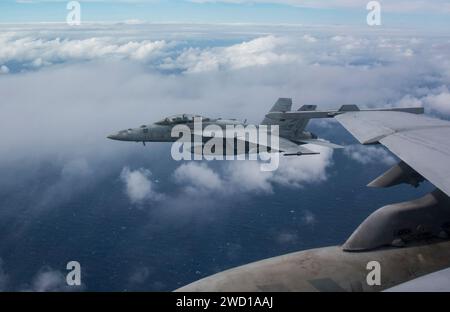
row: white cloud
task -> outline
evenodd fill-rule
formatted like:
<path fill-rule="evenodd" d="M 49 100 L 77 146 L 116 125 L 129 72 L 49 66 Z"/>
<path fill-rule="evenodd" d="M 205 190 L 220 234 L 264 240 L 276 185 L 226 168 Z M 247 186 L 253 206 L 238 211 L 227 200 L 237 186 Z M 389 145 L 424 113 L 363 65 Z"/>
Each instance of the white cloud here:
<path fill-rule="evenodd" d="M 62 272 L 58 270 L 53 269 L 47 266 L 43 266 L 39 271 L 34 277 L 32 281 L 30 286 L 23 291 L 40 292 L 62 292 L 81 291 L 85 289 L 86 285 L 82 282 L 80 286 L 69 286 L 66 281 L 66 275 Z"/>
<path fill-rule="evenodd" d="M 396 163 L 396 159 L 386 150 L 384 148 L 375 146 L 354 145 L 350 145 L 345 147 L 344 152 L 347 156 L 363 165 L 368 165 L 372 164 L 381 163 L 388 165 L 393 165 Z"/>
<path fill-rule="evenodd" d="M 1 65 L 0 68 L 0 74 L 8 74 L 10 70 L 9 69 L 6 65 Z"/>
<path fill-rule="evenodd" d="M 44 269 L 44 270 L 37 274 L 32 284 L 32 291 L 41 292 L 62 291 L 68 287 L 66 282 L 65 277 L 60 271 L 48 269 Z"/>
<path fill-rule="evenodd" d="M 223 185 L 222 181 L 217 173 L 215 172 L 204 163 L 194 162 L 190 162 L 185 164 L 180 165 L 174 172 L 174 176 L 176 183 L 181 184 L 187 184 L 194 189 L 191 191 L 199 192 L 215 190 L 218 191 L 222 189 Z"/>
<path fill-rule="evenodd" d="M 62 39 L 58 37 L 53 39 L 24 36 L 19 33 L 14 33 L 8 32 L 0 35 L 0 62 L 5 63 L 12 61 L 21 62 L 31 67 L 35 67 L 47 66 L 55 63 L 101 59 L 107 58 L 128 59 L 145 62 L 157 57 L 163 55 L 164 50 L 171 46 L 164 40 L 151 41 L 147 40 L 135 41 L 131 40 L 122 42 L 113 37 L 93 37 L 82 39 Z"/>
<path fill-rule="evenodd" d="M 443 114 L 450 115 L 450 93 L 449 89 L 447 85 L 441 85 L 441 86 L 433 88 L 432 89 L 428 88 L 421 90 L 417 96 L 413 96 L 408 94 L 396 102 L 394 106 L 401 107 L 424 107 L 428 110 L 433 112 L 437 112 Z"/>
<path fill-rule="evenodd" d="M 424 100 L 427 105 L 432 109 L 439 112 L 446 114 L 450 114 L 450 93 L 447 88 L 444 89 L 447 89 L 437 94 L 433 94 L 426 96 Z"/>
<path fill-rule="evenodd" d="M 254 66 L 263 66 L 271 64 L 278 64 L 291 63 L 299 60 L 299 55 L 283 52 L 281 48 L 287 43 L 287 39 L 276 37 L 270 35 L 227 47 L 218 47 L 206 49 L 190 48 L 186 50 L 174 60 L 170 58 L 161 66 L 166 69 L 177 68 L 181 68 L 190 73 L 194 73 L 219 70 L 224 69 L 239 69 Z"/>
<path fill-rule="evenodd" d="M 19 289 L 19 291 L 32 292 L 60 292 L 81 291 L 85 289 L 86 285 L 82 283 L 78 286 L 69 286 L 66 281 L 66 274 L 58 270 L 53 269 L 48 266 L 42 266 L 39 270 L 33 277 L 29 283 Z M 3 265 L 3 261 L 0 257 L 0 291 L 5 291 L 10 280 L 9 275 L 5 271 Z"/>
<path fill-rule="evenodd" d="M 303 37 L 303 38 L 306 42 L 313 43 L 317 42 L 319 40 L 313 36 L 309 34 L 305 34 Z"/>
<path fill-rule="evenodd" d="M 394 106 L 399 107 L 423 107 L 423 101 L 422 101 L 419 99 L 408 94 L 407 94 L 398 101 L 396 102 Z"/>
<path fill-rule="evenodd" d="M 30 285 L 21 290 L 27 292 L 63 292 L 80 291 L 84 290 L 86 286 L 82 282 L 80 286 L 69 286 L 66 281 L 66 275 L 62 272 L 58 270 L 53 269 L 47 266 L 43 266 L 39 271 L 33 278 Z"/>
<path fill-rule="evenodd" d="M 332 165 L 332 160 L 333 150 L 325 147 L 321 147 L 313 145 L 305 145 L 307 148 L 320 153 L 320 155 L 293 157 L 283 157 L 280 163 L 280 168 L 275 173 L 272 179 L 274 182 L 284 186 L 301 187 L 306 184 L 317 183 L 323 182 L 327 179 L 326 170 L 328 167 Z"/>
<path fill-rule="evenodd" d="M 332 165 L 332 160 L 333 150 L 323 147 L 313 146 L 308 148 L 310 148 L 321 153 L 320 155 L 295 157 L 287 157 L 281 156 L 279 167 L 277 170 L 269 172 L 261 171 L 260 164 L 258 161 L 244 160 L 224 161 L 220 167 L 219 165 L 217 170 L 212 169 L 206 162 L 192 162 L 179 166 L 175 171 L 174 175 L 176 182 L 184 187 L 187 192 L 207 196 L 212 193 L 229 198 L 240 194 L 263 193 L 272 193 L 275 185 L 293 188 L 300 188 L 308 184 L 313 184 L 322 182 L 327 180 L 326 169 Z"/>
<path fill-rule="evenodd" d="M 151 173 L 149 170 L 141 168 L 136 170 L 131 170 L 127 167 L 124 167 L 122 171 L 120 176 L 123 182 L 125 183 L 126 193 L 132 203 L 141 203 L 145 200 L 159 200 L 162 198 L 162 194 L 157 193 L 154 189 L 155 188 L 154 184 L 150 179 Z"/>
<path fill-rule="evenodd" d="M 247 193 L 256 192 L 261 192 L 270 193 L 273 191 L 270 179 L 275 174 L 272 172 L 265 172 L 261 171 L 260 163 L 256 161 L 234 161 L 226 164 L 224 177 L 227 181 L 226 184 L 231 188 L 233 192 Z"/>

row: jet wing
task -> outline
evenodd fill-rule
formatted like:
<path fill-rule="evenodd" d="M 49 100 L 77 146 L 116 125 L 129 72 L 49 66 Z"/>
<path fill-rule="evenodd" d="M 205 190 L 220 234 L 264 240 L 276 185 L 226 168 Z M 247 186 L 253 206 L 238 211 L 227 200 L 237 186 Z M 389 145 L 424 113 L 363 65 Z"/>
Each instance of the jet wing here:
<path fill-rule="evenodd" d="M 330 148 L 341 148 L 341 146 L 334 144 L 321 140 L 302 140 L 301 144 L 298 144 L 282 137 L 278 137 L 279 146 L 272 146 L 272 139 L 269 133 L 265 144 L 258 142 L 257 138 L 246 136 L 244 131 L 243 133 L 238 133 L 235 137 L 236 143 L 239 144 L 239 142 L 247 142 L 255 146 L 251 149 L 257 151 L 257 146 L 269 148 L 273 152 L 280 152 L 287 156 L 313 155 L 320 154 L 309 149 L 301 145 L 304 144 L 312 144 L 329 147 Z M 219 139 L 224 139 L 228 141 L 235 135 L 234 131 L 230 132 L 232 133 L 225 132 L 225 138 L 223 133 L 215 134 L 213 135 L 207 131 L 202 132 L 204 133 L 193 133 L 202 139 L 209 139 L 215 137 Z"/>
<path fill-rule="evenodd" d="M 215 138 L 219 140 L 225 140 L 228 147 L 229 146 L 233 146 L 235 142 L 237 147 L 241 143 L 245 144 L 248 143 L 253 146 L 250 146 L 250 152 L 257 152 L 257 146 L 268 148 L 274 152 L 282 152 L 281 145 L 277 148 L 276 146 L 272 146 L 272 142 L 270 134 L 267 137 L 266 144 L 258 142 L 257 137 L 247 136 L 245 131 L 237 131 L 237 134 L 234 130 L 230 131 L 226 130 L 224 134 L 223 132 L 215 133 L 205 130 L 202 132 L 194 132 L 194 136 L 198 137 L 200 141 L 207 141 L 211 139 Z M 285 140 L 293 144 L 296 146 L 298 145 L 287 140 Z M 279 141 L 283 140 L 280 136 Z"/>
<path fill-rule="evenodd" d="M 393 153 L 438 188 L 450 196 L 450 144 L 450 122 L 405 112 L 391 111 L 375 111 L 369 112 L 359 111 L 353 111 L 334 116 L 361 144 L 369 144 L 380 143 L 385 146 Z"/>
<path fill-rule="evenodd" d="M 321 153 L 315 152 L 303 146 L 281 137 L 278 137 L 278 141 L 279 143 L 278 147 L 272 145 L 272 141 L 270 136 L 268 136 L 268 139 L 265 145 L 257 142 L 250 139 L 237 138 L 237 141 L 241 141 L 248 142 L 255 145 L 255 150 L 257 145 L 270 148 L 271 151 L 276 152 L 281 152 L 285 156 L 291 156 L 312 155 L 316 155 Z M 326 143 L 328 142 L 323 142 Z"/>
<path fill-rule="evenodd" d="M 340 145 L 329 142 L 319 139 L 305 139 L 300 141 L 305 144 L 311 144 L 325 147 L 333 149 L 340 149 L 345 148 L 341 145 Z"/>
<path fill-rule="evenodd" d="M 281 137 L 279 139 L 279 151 L 284 152 L 284 156 L 292 156 L 309 155 L 313 155 L 320 154 L 320 153 L 312 151 L 305 147 L 297 144 Z"/>

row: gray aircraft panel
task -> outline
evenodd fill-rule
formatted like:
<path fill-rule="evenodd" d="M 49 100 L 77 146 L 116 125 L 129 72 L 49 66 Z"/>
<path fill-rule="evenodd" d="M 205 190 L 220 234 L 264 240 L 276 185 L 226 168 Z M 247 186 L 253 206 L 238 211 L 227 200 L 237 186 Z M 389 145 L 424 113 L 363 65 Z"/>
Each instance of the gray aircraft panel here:
<path fill-rule="evenodd" d="M 335 117 L 343 126 L 357 138 L 360 143 L 365 144 L 377 143 L 383 137 L 396 133 L 422 129 L 435 128 L 450 127 L 450 122 L 442 120 L 405 112 L 387 111 L 380 111 L 368 112 L 363 111 L 359 112 L 348 112 Z"/>
<path fill-rule="evenodd" d="M 387 292 L 450 292 L 450 268 L 447 268 L 418 278 L 401 284 L 385 290 L 383 291 Z"/>
<path fill-rule="evenodd" d="M 448 195 L 450 195 L 450 154 L 450 122 L 419 115 L 400 112 L 350 112 L 335 117 L 337 120 L 363 144 L 380 143 L 387 147 L 391 151 L 429 181 Z"/>
<path fill-rule="evenodd" d="M 389 136 L 380 140 L 381 143 L 425 178 L 438 188 L 450 196 L 450 128 L 442 128 L 438 129 L 427 129 L 412 131 L 405 133 L 400 133 Z"/>
<path fill-rule="evenodd" d="M 441 269 L 447 268 L 450 260 L 450 241 L 400 248 L 387 248 L 373 251 L 352 253 L 343 251 L 339 246 L 321 248 L 297 252 L 260 261 L 225 271 L 205 278 L 185 286 L 177 290 L 190 292 L 205 291 L 242 292 L 257 291 L 308 291 L 312 292 L 323 291 L 380 291 Z M 367 264 L 372 261 L 377 261 L 381 266 L 381 285 L 370 286 L 367 282 L 368 271 Z"/>
<path fill-rule="evenodd" d="M 279 150 L 285 152 L 286 157 L 287 156 L 298 155 L 311 155 L 318 154 L 320 153 L 311 150 L 301 145 L 299 145 L 281 137 L 279 137 Z"/>

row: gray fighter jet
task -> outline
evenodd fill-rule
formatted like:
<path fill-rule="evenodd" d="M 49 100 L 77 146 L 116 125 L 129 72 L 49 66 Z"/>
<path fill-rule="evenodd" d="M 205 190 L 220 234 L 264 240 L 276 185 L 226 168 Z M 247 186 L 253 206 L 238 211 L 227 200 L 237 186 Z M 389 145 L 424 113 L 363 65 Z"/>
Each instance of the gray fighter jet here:
<path fill-rule="evenodd" d="M 181 114 L 165 118 L 152 124 L 142 126 L 138 128 L 130 128 L 108 136 L 109 139 L 124 141 L 142 142 L 145 146 L 145 142 L 176 142 L 180 137 L 171 137 L 172 128 L 177 125 L 185 125 L 194 130 L 194 118 L 201 119 L 203 129 L 211 125 L 217 125 L 224 130 L 228 125 L 243 126 L 247 126 L 246 122 L 241 122 L 234 119 L 215 119 L 189 114 Z M 323 146 L 331 148 L 343 148 L 340 146 L 320 139 L 314 134 L 305 130 L 310 119 L 309 117 L 296 120 L 288 120 L 276 117 L 266 116 L 260 125 L 270 126 L 275 125 L 279 126 L 279 146 L 276 147 L 271 145 L 269 139 L 265 145 L 268 151 L 279 152 L 286 156 L 314 155 L 320 153 L 310 150 L 302 145 L 309 144 Z M 292 105 L 292 99 L 288 98 L 279 98 L 270 111 L 271 112 L 290 112 Z M 241 140 L 245 141 L 245 153 L 257 152 L 261 143 L 253 141 L 248 137 L 235 137 L 235 142 Z M 298 110 L 303 112 L 310 111 L 314 111 L 317 107 L 313 105 L 304 105 Z M 208 133 L 201 133 L 201 142 L 204 144 L 213 138 Z M 238 153 L 236 148 L 238 143 L 231 145 L 235 148 L 231 153 Z M 224 138 L 224 146 L 230 146 L 226 143 L 227 138 Z M 193 154 L 198 150 L 192 149 Z M 194 142 L 194 137 L 190 139 Z M 259 124 L 254 126 L 258 128 Z"/>
<path fill-rule="evenodd" d="M 403 183 L 418 187 L 425 179 L 436 186 L 435 190 L 421 198 L 385 206 L 372 213 L 354 232 L 342 246 L 335 246 L 303 251 L 264 260 L 222 272 L 180 288 L 178 291 L 378 291 L 382 290 L 395 291 L 450 291 L 450 227 L 450 122 L 418 115 L 423 112 L 423 108 L 411 108 L 371 110 L 362 111 L 356 106 L 345 106 L 335 111 L 309 112 L 271 112 L 268 117 L 275 119 L 300 120 L 307 118 L 324 118 L 333 117 L 363 144 L 382 144 L 402 160 L 367 186 L 372 187 L 390 187 Z M 379 281 L 371 280 L 371 271 L 378 264 Z"/>

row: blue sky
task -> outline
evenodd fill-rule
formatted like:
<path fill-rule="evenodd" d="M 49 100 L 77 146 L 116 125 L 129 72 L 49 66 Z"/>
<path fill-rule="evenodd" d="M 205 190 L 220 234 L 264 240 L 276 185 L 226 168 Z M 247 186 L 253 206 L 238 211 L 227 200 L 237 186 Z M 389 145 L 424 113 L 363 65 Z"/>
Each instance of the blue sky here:
<path fill-rule="evenodd" d="M 184 0 L 90 0 L 80 2 L 82 6 L 82 21 L 112 21 L 139 20 L 149 22 L 184 22 L 207 23 L 236 23 L 287 24 L 326 25 L 333 24 L 356 25 L 365 25 L 367 12 L 365 7 L 368 1 L 362 0 L 345 1 L 341 0 L 304 0 L 289 0 L 279 1 L 259 0 L 249 1 L 245 0 L 237 1 L 225 0 L 221 1 L 203 0 L 190 1 Z M 443 0 L 427 1 L 426 5 L 417 0 L 392 0 L 386 5 L 381 1 L 383 26 L 392 27 L 432 28 L 444 30 L 450 26 L 450 10 Z M 66 5 L 69 1 L 59 0 L 3 0 L 0 4 L 0 23 L 60 22 L 64 22 L 67 14 Z"/>

